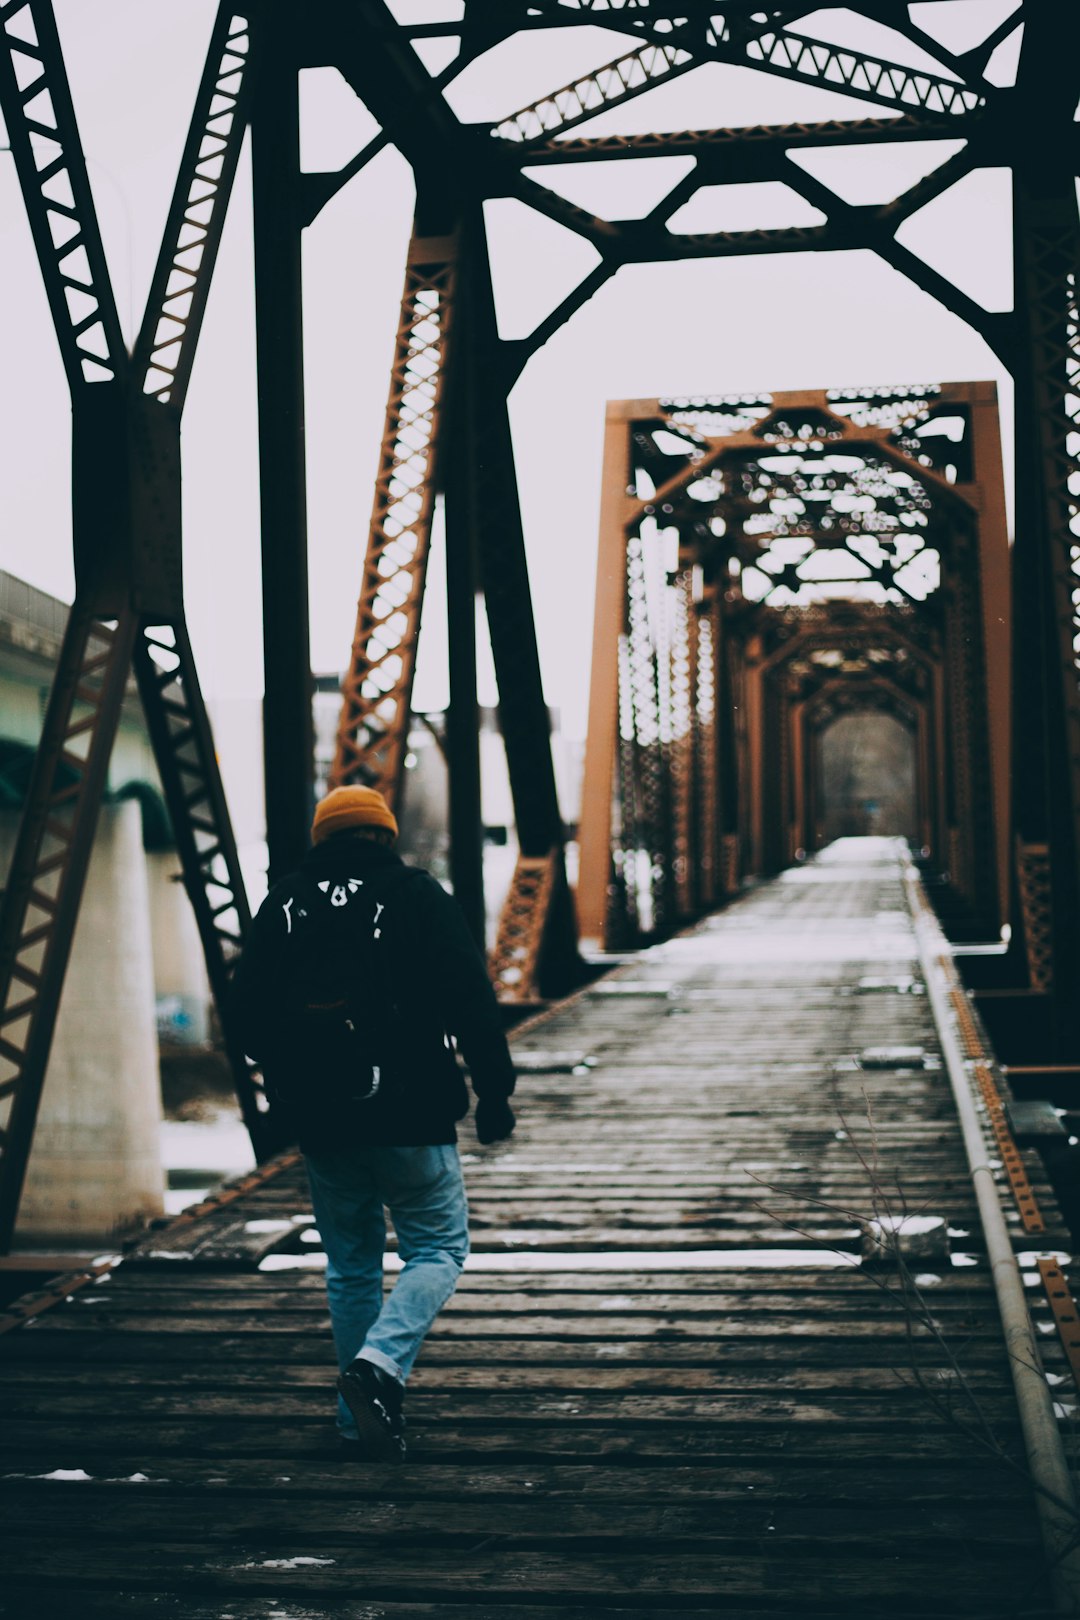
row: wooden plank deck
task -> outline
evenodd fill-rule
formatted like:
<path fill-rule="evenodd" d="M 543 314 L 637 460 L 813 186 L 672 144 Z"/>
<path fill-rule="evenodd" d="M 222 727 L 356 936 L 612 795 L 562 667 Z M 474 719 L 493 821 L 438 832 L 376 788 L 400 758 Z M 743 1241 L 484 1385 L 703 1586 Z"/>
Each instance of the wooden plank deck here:
<path fill-rule="evenodd" d="M 976 1210 L 895 861 L 840 845 L 527 1026 L 517 1045 L 534 1071 L 572 1052 L 595 1066 L 524 1077 L 516 1138 L 487 1150 L 463 1133 L 476 1257 L 423 1352 L 409 1390 L 410 1461 L 398 1469 L 340 1463 L 331 1420 L 332 1353 L 317 1243 L 299 1165 L 284 1169 L 231 1205 L 148 1240 L 143 1255 L 0 1339 L 0 1616 L 177 1616 L 192 1620 L 535 1620 L 539 1613 L 660 1620 L 683 1616 L 1019 1616 L 1047 1604 L 1037 1526 Z M 918 1298 L 905 1301 L 893 1275 L 855 1266 L 860 1218 L 874 1212 L 873 1178 L 892 1205 L 947 1218 L 955 1258 L 917 1263 Z M 1049 1378 L 1076 1398 L 1040 1289 L 1029 1290 Z M 1049 1225 L 1040 1249 L 1067 1244 L 1049 1192 L 1030 1153 L 1028 1167 Z M 906 1059 L 869 1056 L 881 1047 L 919 1049 Z"/>

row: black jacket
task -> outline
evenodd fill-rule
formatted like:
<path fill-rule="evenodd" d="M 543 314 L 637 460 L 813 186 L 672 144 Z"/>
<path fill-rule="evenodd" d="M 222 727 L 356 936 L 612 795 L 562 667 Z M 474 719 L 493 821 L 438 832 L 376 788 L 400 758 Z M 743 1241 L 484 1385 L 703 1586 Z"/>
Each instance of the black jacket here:
<path fill-rule="evenodd" d="M 514 1090 L 515 1074 L 497 1002 L 484 963 L 458 905 L 427 872 L 406 868 L 395 851 L 363 837 L 338 835 L 310 849 L 298 872 L 273 887 L 255 918 L 233 980 L 232 1006 L 245 1047 L 262 1067 L 271 1097 L 276 1090 L 272 1010 L 285 972 L 286 909 L 299 880 L 341 882 L 358 877 L 376 898 L 388 896 L 380 950 L 387 989 L 394 1002 L 401 1039 L 395 1057 L 395 1082 L 364 1108 L 363 1141 L 391 1145 L 434 1145 L 456 1141 L 455 1123 L 468 1112 L 468 1092 L 446 1035 L 454 1037 L 468 1066 L 477 1097 L 506 1099 Z M 333 1141 L 313 1139 L 310 1126 L 300 1126 L 300 1146 L 316 1149 L 342 1145 L 340 1132 Z"/>

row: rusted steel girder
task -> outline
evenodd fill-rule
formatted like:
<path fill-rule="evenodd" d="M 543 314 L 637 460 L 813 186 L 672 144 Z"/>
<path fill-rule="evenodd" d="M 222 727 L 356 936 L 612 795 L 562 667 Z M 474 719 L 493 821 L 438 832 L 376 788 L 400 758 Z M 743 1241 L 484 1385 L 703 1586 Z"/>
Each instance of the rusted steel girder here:
<path fill-rule="evenodd" d="M 436 464 L 452 322 L 458 245 L 455 236 L 424 237 L 414 233 L 409 250 L 350 666 L 345 678 L 336 752 L 330 779 L 333 786 L 355 782 L 377 787 L 394 806 L 401 792 L 419 628 L 437 486 Z"/>
<path fill-rule="evenodd" d="M 1008 720 L 1000 705 L 1008 638 L 1007 545 L 992 386 L 951 384 L 900 391 L 826 391 L 710 399 L 622 402 L 608 411 L 579 901 L 584 930 L 615 947 L 670 930 L 748 874 L 775 872 L 818 842 L 813 728 L 828 724 L 842 706 L 895 709 L 914 738 L 922 822 L 931 799 L 947 808 L 927 841 L 970 915 L 969 926 L 993 932 L 1006 912 Z M 810 604 L 818 577 L 853 596 Z M 866 580 L 886 601 L 856 600 Z M 920 437 L 939 418 L 952 437 Z M 1000 667 L 989 673 L 991 643 Z"/>

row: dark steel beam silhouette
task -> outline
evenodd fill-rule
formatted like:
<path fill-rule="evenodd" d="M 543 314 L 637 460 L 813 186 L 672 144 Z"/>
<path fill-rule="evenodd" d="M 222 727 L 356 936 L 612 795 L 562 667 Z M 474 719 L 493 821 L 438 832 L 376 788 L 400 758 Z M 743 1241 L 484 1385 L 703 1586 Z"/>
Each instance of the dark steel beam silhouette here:
<path fill-rule="evenodd" d="M 1039 145 L 1020 145 L 1014 155 L 1014 259 L 1017 336 L 1016 458 L 1017 514 L 1013 562 L 1016 603 L 1014 690 L 1016 766 L 1014 781 L 1018 905 L 1028 986 L 1048 1003 L 1049 1027 L 1043 1026 L 1043 1062 L 1075 1056 L 1080 1042 L 1080 689 L 1077 550 L 1080 416 L 1077 405 L 1080 359 L 1077 278 L 1080 273 L 1080 236 L 1074 180 L 1058 138 L 1068 135 L 1076 103 L 1076 64 L 1080 57 L 1080 16 L 1033 9 L 1027 21 L 1016 91 L 1016 113 L 1024 127 L 1041 129 Z"/>
<path fill-rule="evenodd" d="M 179 478 L 181 412 L 245 122 L 249 61 L 247 22 L 224 6 L 216 21 L 141 331 L 130 359 L 122 339 L 52 10 L 48 0 L 12 0 L 0 9 L 0 99 L 72 398 L 72 489 L 76 598 L 59 661 L 0 916 L 0 1103 L 10 1103 L 0 1135 L 0 1250 L 10 1243 L 121 703 L 133 659 L 214 991 L 223 998 L 229 963 L 247 919 L 246 899 L 184 623 Z M 253 1072 L 231 1038 L 228 1009 L 221 1006 L 239 1099 L 258 1150 L 266 1146 Z"/>
<path fill-rule="evenodd" d="M 261 515 L 264 694 L 263 721 L 266 819 L 270 883 L 293 871 L 308 846 L 314 801 L 313 685 L 310 664 L 304 399 L 299 134 L 299 62 L 295 15 L 277 4 L 257 10 L 252 27 L 257 71 L 251 116 Z"/>

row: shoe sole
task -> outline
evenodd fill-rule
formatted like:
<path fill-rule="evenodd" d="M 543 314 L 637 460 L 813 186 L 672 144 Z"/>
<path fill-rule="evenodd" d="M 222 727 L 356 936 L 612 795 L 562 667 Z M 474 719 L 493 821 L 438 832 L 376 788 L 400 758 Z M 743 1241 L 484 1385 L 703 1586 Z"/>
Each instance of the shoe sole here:
<path fill-rule="evenodd" d="M 360 1452 L 365 1460 L 399 1463 L 405 1460 L 405 1441 L 391 1434 L 373 1409 L 368 1396 L 353 1387 L 353 1381 L 341 1376 L 337 1381 L 337 1389 L 352 1415 L 357 1427 Z"/>

